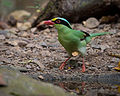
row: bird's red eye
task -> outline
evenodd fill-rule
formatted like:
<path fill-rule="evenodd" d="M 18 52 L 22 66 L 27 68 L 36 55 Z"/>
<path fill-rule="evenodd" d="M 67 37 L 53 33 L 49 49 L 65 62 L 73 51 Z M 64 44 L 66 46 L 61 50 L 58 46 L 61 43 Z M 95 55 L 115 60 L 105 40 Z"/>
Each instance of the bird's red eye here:
<path fill-rule="evenodd" d="M 56 23 L 60 23 L 62 21 L 58 20 L 57 19 Z"/>

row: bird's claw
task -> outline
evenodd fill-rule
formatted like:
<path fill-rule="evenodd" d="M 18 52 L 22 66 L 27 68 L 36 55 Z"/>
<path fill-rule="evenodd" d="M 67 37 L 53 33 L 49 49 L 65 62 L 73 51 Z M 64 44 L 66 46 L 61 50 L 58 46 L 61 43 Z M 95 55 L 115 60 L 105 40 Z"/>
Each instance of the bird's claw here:
<path fill-rule="evenodd" d="M 64 68 L 65 63 L 62 63 L 60 67 L 58 68 L 61 70 L 65 69 Z"/>
<path fill-rule="evenodd" d="M 85 68 L 86 69 L 84 64 L 83 66 L 82 64 L 82 72 L 85 72 Z"/>

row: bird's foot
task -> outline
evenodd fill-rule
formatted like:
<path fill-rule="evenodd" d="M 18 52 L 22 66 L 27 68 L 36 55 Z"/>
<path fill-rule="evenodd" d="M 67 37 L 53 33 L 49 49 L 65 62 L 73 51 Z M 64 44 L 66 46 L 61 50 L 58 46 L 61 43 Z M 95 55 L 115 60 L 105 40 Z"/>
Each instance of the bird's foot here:
<path fill-rule="evenodd" d="M 82 72 L 85 72 L 85 68 L 86 70 L 85 66 L 84 57 L 83 58 L 83 63 L 82 68 Z"/>
<path fill-rule="evenodd" d="M 63 70 L 66 63 L 71 57 L 68 58 L 63 62 L 59 68 L 61 70 Z"/>
<path fill-rule="evenodd" d="M 82 66 L 82 72 L 85 72 L 85 68 L 86 70 L 84 63 Z"/>
<path fill-rule="evenodd" d="M 60 67 L 58 68 L 61 70 L 63 70 L 66 63 L 62 63 Z"/>

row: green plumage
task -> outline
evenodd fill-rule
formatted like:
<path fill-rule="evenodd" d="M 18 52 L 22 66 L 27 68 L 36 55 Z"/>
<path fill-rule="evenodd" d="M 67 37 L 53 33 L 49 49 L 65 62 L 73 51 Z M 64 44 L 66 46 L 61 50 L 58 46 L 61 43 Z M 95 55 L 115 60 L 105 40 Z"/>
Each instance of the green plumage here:
<path fill-rule="evenodd" d="M 86 52 L 86 47 L 89 42 L 90 42 L 93 37 L 100 36 L 107 34 L 111 33 L 110 32 L 94 33 L 90 34 L 86 32 L 72 29 L 71 25 L 70 24 L 66 19 L 59 17 L 55 18 L 51 19 L 53 20 L 44 21 L 44 24 L 50 25 L 54 25 L 58 32 L 58 39 L 59 41 L 66 50 L 70 56 L 63 62 L 59 68 L 61 70 L 63 69 L 66 63 L 71 57 L 72 56 L 78 56 L 76 55 L 80 54 L 84 57 L 83 58 L 82 72 L 85 72 L 85 69 L 84 56 Z"/>
<path fill-rule="evenodd" d="M 66 50 L 70 56 L 72 56 L 72 52 L 78 52 L 82 54 L 84 57 L 84 55 L 86 52 L 86 47 L 89 42 L 90 42 L 93 37 L 105 35 L 105 34 L 109 34 L 109 32 L 95 33 L 90 34 L 86 34 L 86 32 L 84 32 L 72 29 L 64 25 L 60 24 L 54 24 L 54 25 L 56 28 L 58 32 L 58 39 L 59 41 Z"/>

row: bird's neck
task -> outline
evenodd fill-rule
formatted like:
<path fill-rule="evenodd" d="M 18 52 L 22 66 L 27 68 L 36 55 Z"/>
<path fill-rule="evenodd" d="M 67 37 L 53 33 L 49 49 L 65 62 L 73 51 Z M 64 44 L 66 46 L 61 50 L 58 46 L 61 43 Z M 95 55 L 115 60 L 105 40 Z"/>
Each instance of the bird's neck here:
<path fill-rule="evenodd" d="M 58 24 L 60 25 L 56 24 L 54 25 L 58 32 L 58 34 L 66 34 L 72 30 L 72 29 L 64 25 Z"/>

